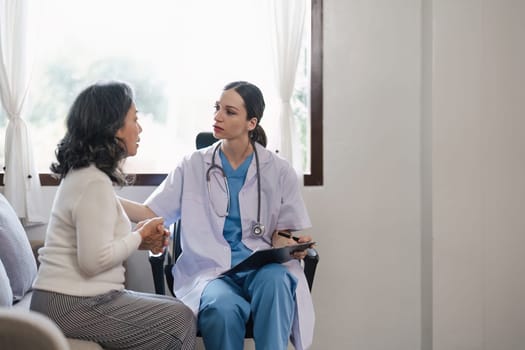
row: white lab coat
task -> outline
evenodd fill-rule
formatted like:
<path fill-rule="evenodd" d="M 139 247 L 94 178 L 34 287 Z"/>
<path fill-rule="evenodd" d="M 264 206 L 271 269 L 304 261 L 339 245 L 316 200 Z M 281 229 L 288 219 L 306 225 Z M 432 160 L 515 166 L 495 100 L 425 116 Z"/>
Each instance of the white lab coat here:
<path fill-rule="evenodd" d="M 223 176 L 211 176 L 209 192 L 206 177 L 206 171 L 210 166 L 215 145 L 199 150 L 184 159 L 178 167 L 169 173 L 164 181 L 145 202 L 156 214 L 165 218 L 167 225 L 181 218 L 181 243 L 182 253 L 173 269 L 175 294 L 198 315 L 201 294 L 207 283 L 232 266 L 230 248 L 223 235 L 225 217 L 219 217 L 214 210 L 225 213 L 227 200 Z M 296 173 L 287 162 L 275 154 L 256 144 L 260 164 L 261 184 L 261 222 L 266 228 L 263 239 L 251 235 L 251 229 L 257 218 L 257 181 L 255 156 L 249 166 L 245 182 L 239 193 L 239 198 L 242 226 L 242 242 L 251 250 L 270 248 L 271 234 L 277 229 L 301 230 L 310 227 L 310 223 L 298 184 Z M 285 264 L 297 279 L 296 300 L 296 314 L 292 329 L 292 341 L 297 350 L 307 349 L 312 343 L 314 323 L 314 310 L 306 279 L 299 261 L 293 260 Z M 218 153 L 215 158 L 215 163 L 222 166 Z M 215 207 L 211 204 L 212 199 Z"/>

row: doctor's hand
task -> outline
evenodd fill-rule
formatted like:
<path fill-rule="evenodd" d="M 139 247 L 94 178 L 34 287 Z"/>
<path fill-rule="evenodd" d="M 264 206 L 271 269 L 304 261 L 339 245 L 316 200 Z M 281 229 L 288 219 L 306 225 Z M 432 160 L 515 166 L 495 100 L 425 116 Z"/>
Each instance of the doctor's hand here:
<path fill-rule="evenodd" d="M 291 246 L 296 245 L 300 243 L 307 243 L 312 241 L 312 237 L 308 235 L 293 236 L 290 232 L 286 231 L 279 230 L 274 232 L 272 236 L 272 246 L 277 248 L 285 246 Z M 296 259 L 304 259 L 307 254 L 307 250 L 306 249 L 302 250 L 293 252 L 293 257 Z"/>
<path fill-rule="evenodd" d="M 164 219 L 160 217 L 149 219 L 139 222 L 136 227 L 137 232 L 141 235 L 142 241 L 138 249 L 141 250 L 150 250 L 152 253 L 157 254 L 162 253 L 164 249 L 169 243 L 169 231 L 165 229 L 164 225 Z"/>

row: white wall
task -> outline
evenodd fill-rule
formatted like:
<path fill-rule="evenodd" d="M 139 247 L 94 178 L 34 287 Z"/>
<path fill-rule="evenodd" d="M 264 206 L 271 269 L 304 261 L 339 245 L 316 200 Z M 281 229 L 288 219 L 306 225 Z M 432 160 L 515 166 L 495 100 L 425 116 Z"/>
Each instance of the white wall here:
<path fill-rule="evenodd" d="M 469 349 L 523 349 L 525 345 L 525 282 L 523 278 L 525 267 L 525 148 L 525 66 L 525 2 L 508 0 L 442 0 L 433 2 L 434 15 L 433 138 L 433 172 L 434 274 L 434 350 Z"/>
<path fill-rule="evenodd" d="M 324 75 L 324 128 L 325 186 L 305 188 L 304 194 L 314 227 L 310 232 L 319 243 L 321 258 L 313 290 L 317 319 L 313 349 L 392 350 L 521 349 L 525 342 L 524 271 L 525 255 L 521 251 L 525 244 L 525 141 L 522 136 L 525 126 L 524 110 L 525 2 L 508 0 L 324 0 Z M 129 276 L 131 285 L 143 290 L 152 289 L 146 257 L 140 254 L 130 261 L 130 269 L 139 272 Z M 123 189 L 123 195 L 138 200 L 144 199 L 153 188 L 135 187 Z M 29 228 L 30 237 L 43 236 L 43 228 Z M 55 188 L 44 188 L 46 200 L 50 205 Z"/>
<path fill-rule="evenodd" d="M 370 350 L 391 349 L 406 350 L 419 349 L 421 340 L 421 236 L 420 120 L 421 98 L 421 2 L 416 0 L 394 1 L 336 1 L 324 0 L 324 30 L 324 94 L 325 186 L 321 188 L 307 188 L 305 195 L 313 221 L 315 234 L 322 255 L 313 291 L 317 310 L 315 349 L 325 348 Z"/>

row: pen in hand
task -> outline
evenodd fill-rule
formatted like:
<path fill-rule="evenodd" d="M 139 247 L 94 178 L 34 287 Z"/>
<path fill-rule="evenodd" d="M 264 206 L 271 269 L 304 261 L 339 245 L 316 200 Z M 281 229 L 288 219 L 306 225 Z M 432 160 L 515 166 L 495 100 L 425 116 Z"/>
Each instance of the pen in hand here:
<path fill-rule="evenodd" d="M 292 234 L 285 231 L 278 231 L 277 234 L 283 237 L 285 237 L 289 239 L 292 239 L 297 242 L 299 241 L 299 237 L 293 236 Z"/>

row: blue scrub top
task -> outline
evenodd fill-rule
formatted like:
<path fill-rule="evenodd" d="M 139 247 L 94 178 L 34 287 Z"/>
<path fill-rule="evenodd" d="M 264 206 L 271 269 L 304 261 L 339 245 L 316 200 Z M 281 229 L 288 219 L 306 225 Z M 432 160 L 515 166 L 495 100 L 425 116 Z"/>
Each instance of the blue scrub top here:
<path fill-rule="evenodd" d="M 245 181 L 248 169 L 253 157 L 253 153 L 249 156 L 244 161 L 237 169 L 233 169 L 225 155 L 220 151 L 219 153 L 228 184 L 230 193 L 229 214 L 226 218 L 223 231 L 223 235 L 229 244 L 231 249 L 231 266 L 234 266 L 241 261 L 251 255 L 252 251 L 242 243 L 242 229 L 239 202 L 239 193 Z"/>

